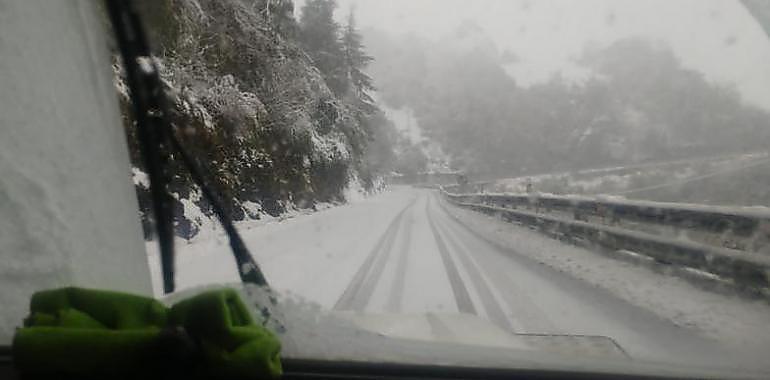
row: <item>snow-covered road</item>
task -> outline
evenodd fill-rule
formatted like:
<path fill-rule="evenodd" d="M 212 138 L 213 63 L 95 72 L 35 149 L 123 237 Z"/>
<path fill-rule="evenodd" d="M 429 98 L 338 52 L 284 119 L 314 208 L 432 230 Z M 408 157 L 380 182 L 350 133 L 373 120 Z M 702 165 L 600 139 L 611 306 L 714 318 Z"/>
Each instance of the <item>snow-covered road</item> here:
<path fill-rule="evenodd" d="M 527 230 L 453 208 L 431 190 L 397 188 L 367 200 L 245 230 L 242 234 L 273 288 L 283 293 L 315 303 L 325 310 L 396 314 L 461 313 L 476 315 L 508 331 L 518 333 L 598 335 L 611 337 L 632 356 L 649 360 L 727 366 L 768 366 L 762 360 L 770 347 L 770 309 L 767 304 L 704 292 L 678 279 L 547 239 Z M 181 245 L 177 266 L 178 285 L 182 288 L 205 283 L 238 281 L 234 264 L 223 237 Z"/>

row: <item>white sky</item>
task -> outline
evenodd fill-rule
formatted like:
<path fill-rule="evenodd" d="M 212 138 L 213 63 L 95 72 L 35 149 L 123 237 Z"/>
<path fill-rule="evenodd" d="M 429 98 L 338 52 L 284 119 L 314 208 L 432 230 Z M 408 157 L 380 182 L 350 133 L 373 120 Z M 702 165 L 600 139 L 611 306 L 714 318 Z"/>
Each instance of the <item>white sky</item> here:
<path fill-rule="evenodd" d="M 373 27 L 397 34 L 410 32 L 430 38 L 439 38 L 467 19 L 473 21 L 486 30 L 501 50 L 510 49 L 521 61 L 509 70 L 519 84 L 524 85 L 547 79 L 555 72 L 561 72 L 567 77 L 579 74 L 571 60 L 589 43 L 606 44 L 620 38 L 631 36 L 645 36 L 663 40 L 670 45 L 686 66 L 704 72 L 709 79 L 723 83 L 734 84 L 748 101 L 770 108 L 770 41 L 745 8 L 736 0 L 339 0 L 338 19 L 343 20 L 352 4 L 355 8 L 360 28 Z M 303 3 L 299 0 L 297 6 L 298 11 Z"/>

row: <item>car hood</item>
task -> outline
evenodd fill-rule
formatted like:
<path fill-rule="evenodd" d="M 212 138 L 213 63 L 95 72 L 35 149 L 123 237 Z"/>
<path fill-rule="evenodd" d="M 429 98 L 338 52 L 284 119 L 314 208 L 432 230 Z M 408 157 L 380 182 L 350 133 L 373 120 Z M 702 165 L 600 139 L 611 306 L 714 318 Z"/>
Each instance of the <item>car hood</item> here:
<path fill-rule="evenodd" d="M 338 318 L 350 321 L 358 328 L 391 338 L 407 339 L 438 343 L 444 343 L 473 346 L 493 347 L 556 353 L 582 357 L 629 358 L 621 346 L 610 337 L 600 336 L 565 334 L 535 334 L 513 333 L 497 326 L 487 320 L 475 315 L 456 313 L 434 313 L 412 314 L 333 312 Z"/>
<path fill-rule="evenodd" d="M 532 371 L 555 371 L 571 373 L 669 377 L 687 379 L 767 379 L 769 374 L 734 368 L 705 368 L 667 363 L 651 362 L 630 357 L 609 337 L 574 335 L 547 335 L 511 333 L 473 315 L 428 313 L 420 314 L 391 314 L 326 311 L 316 304 L 278 296 L 270 290 L 249 285 L 245 287 L 239 284 L 229 286 L 238 290 L 257 320 L 277 334 L 282 343 L 282 357 L 290 359 L 381 364 L 424 365 Z M 222 287 L 218 285 L 190 289 L 165 297 L 166 302 L 182 299 L 206 289 Z"/>

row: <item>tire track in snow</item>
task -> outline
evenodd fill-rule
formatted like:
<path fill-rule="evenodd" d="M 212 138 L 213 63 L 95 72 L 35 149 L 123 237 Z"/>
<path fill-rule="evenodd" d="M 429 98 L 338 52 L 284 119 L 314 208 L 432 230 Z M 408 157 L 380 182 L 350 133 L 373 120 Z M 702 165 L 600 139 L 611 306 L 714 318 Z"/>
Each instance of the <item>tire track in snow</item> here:
<path fill-rule="evenodd" d="M 414 226 L 414 216 L 411 214 L 407 217 L 406 222 L 403 226 L 403 235 L 398 253 L 398 260 L 395 271 L 395 276 L 386 306 L 386 311 L 396 313 L 400 311 L 403 298 L 405 283 L 405 276 L 406 272 L 412 233 Z"/>
<path fill-rule="evenodd" d="M 557 333 L 561 332 L 547 316 L 528 295 L 529 291 L 522 288 L 514 278 L 514 274 L 502 270 L 500 265 L 494 261 L 501 260 L 511 260 L 510 256 L 501 248 L 493 244 L 465 225 L 447 210 L 448 205 L 437 199 L 441 210 L 451 223 L 448 224 L 457 236 L 462 236 L 471 241 L 475 241 L 486 248 L 479 251 L 486 257 L 483 261 L 479 256 L 478 264 L 495 287 L 501 291 L 499 293 L 507 304 L 511 317 L 525 328 L 525 332 L 540 332 Z M 497 255 L 495 260 L 493 252 Z"/>
<path fill-rule="evenodd" d="M 376 286 L 382 276 L 386 264 L 392 252 L 394 243 L 402 225 L 403 215 L 400 215 L 396 227 L 391 231 L 373 264 L 368 276 L 366 276 L 363 282 L 360 286 L 356 297 L 352 301 L 352 309 L 355 311 L 363 311 L 370 300 Z"/>
<path fill-rule="evenodd" d="M 468 291 L 463 282 L 460 276 L 457 268 L 450 255 L 446 245 L 438 232 L 434 221 L 430 211 L 430 197 L 426 203 L 426 212 L 427 218 L 442 259 L 458 309 L 461 312 L 477 315 L 476 311 L 474 307 Z"/>
<path fill-rule="evenodd" d="M 507 331 L 514 331 L 502 308 L 496 299 L 485 279 L 480 272 L 480 270 L 472 260 L 468 256 L 470 253 L 467 248 L 461 246 L 455 239 L 456 235 L 452 236 L 446 226 L 442 226 L 440 222 L 437 228 L 445 234 L 445 240 L 449 242 L 469 277 L 478 294 L 483 306 L 486 311 L 488 316 L 493 323 Z"/>
<path fill-rule="evenodd" d="M 405 212 L 412 207 L 417 198 L 415 196 L 405 208 L 401 210 L 391 222 L 383 234 L 369 254 L 343 293 L 335 304 L 334 310 L 351 310 L 362 311 L 367 304 L 377 282 L 382 274 L 387 257 L 392 248 L 393 243 Z"/>

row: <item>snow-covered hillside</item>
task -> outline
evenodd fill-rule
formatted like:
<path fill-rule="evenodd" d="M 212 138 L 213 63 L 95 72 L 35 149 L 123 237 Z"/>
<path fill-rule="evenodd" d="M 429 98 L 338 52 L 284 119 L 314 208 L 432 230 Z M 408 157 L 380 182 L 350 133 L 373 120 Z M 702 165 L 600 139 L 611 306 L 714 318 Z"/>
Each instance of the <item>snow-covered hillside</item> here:
<path fill-rule="evenodd" d="M 173 102 L 172 121 L 180 132 L 184 144 L 208 169 L 213 186 L 225 201 L 230 214 L 237 220 L 258 218 L 267 215 L 277 216 L 293 208 L 313 208 L 317 202 L 344 202 L 347 198 L 375 188 L 384 169 L 372 164 L 367 152 L 376 144 L 383 145 L 381 151 L 388 152 L 390 141 L 373 138 L 371 122 L 361 116 L 358 103 L 331 90 L 324 75 L 299 40 L 298 24 L 291 12 L 291 1 L 267 1 L 148 0 L 137 2 L 143 11 L 162 76 Z M 188 238 L 194 236 L 206 223 L 211 211 L 179 162 L 172 160 L 172 181 L 170 189 L 177 201 L 175 208 L 177 235 Z M 116 87 L 119 93 L 133 162 L 137 166 L 135 180 L 147 233 L 151 230 L 148 225 L 149 197 L 147 185 L 141 172 L 141 159 L 131 120 L 129 100 L 118 61 L 114 65 Z"/>

